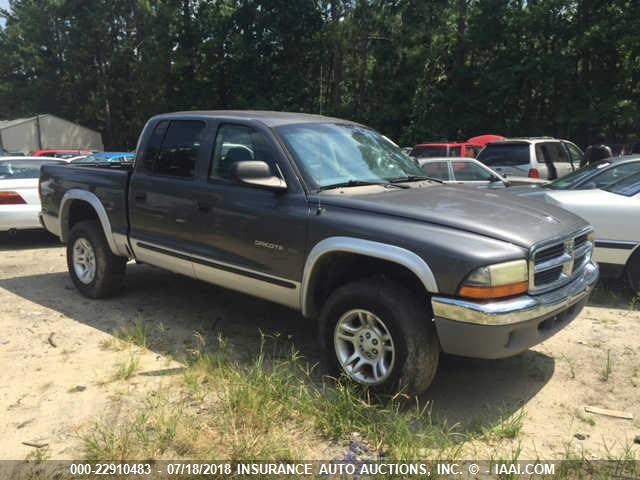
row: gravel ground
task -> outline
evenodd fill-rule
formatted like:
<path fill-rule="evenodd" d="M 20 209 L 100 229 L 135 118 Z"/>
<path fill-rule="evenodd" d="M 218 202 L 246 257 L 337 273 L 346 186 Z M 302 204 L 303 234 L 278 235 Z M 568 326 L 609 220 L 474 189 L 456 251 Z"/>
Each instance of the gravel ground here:
<path fill-rule="evenodd" d="M 147 266 L 129 264 L 124 292 L 117 299 L 90 301 L 75 291 L 67 274 L 64 249 L 46 234 L 31 233 L 0 241 L 0 427 L 1 459 L 22 459 L 33 453 L 35 447 L 23 444 L 49 445 L 50 459 L 72 459 L 80 456 L 80 435 L 106 411 L 119 408 L 123 399 L 141 395 L 176 380 L 196 332 L 212 340 L 219 332 L 227 338 L 237 358 L 250 358 L 257 351 L 261 331 L 289 337 L 312 363 L 320 359 L 313 331 L 298 314 L 290 310 Z M 613 307 L 590 306 L 566 329 L 540 346 L 508 360 L 490 361 L 444 357 L 436 381 L 420 401 L 431 402 L 432 415 L 465 432 L 476 432 L 500 423 L 500 419 L 524 410 L 522 425 L 514 439 L 475 440 L 464 446 L 470 455 L 489 456 L 493 450 L 522 448 L 521 458 L 562 458 L 570 452 L 592 458 L 622 457 L 626 449 L 640 458 L 640 446 L 632 442 L 640 432 L 640 312 L 634 310 L 627 293 L 618 293 Z M 141 320 L 153 326 L 148 347 L 140 356 L 140 372 L 127 381 L 111 380 L 118 363 L 126 362 L 126 352 L 107 348 L 118 328 Z M 635 419 L 628 420 L 583 412 L 586 405 L 629 412 Z"/>

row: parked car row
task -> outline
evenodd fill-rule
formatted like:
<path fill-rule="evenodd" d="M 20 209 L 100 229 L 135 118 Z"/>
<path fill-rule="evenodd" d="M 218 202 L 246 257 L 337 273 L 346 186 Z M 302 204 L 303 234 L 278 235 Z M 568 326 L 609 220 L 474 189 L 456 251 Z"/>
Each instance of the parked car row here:
<path fill-rule="evenodd" d="M 411 159 L 389 139 L 357 123 L 315 115 L 249 111 L 245 112 L 184 112 L 153 117 L 142 132 L 136 156 L 125 152 L 94 153 L 71 160 L 22 158 L 25 168 L 13 157 L 6 167 L 6 181 L 30 180 L 31 191 L 15 182 L 0 191 L 0 202 L 11 206 L 38 203 L 41 224 L 67 244 L 68 271 L 77 289 L 88 298 L 101 298 L 119 293 L 130 258 L 298 309 L 304 317 L 316 321 L 329 367 L 363 385 L 382 391 L 421 392 L 429 386 L 437 369 L 440 352 L 479 358 L 500 358 L 515 355 L 557 333 L 580 314 L 600 274 L 599 261 L 605 275 L 624 275 L 633 289 L 640 294 L 640 156 L 605 160 L 578 170 L 581 150 L 571 142 L 544 137 L 489 141 L 477 160 L 462 156 L 437 157 Z M 39 201 L 35 199 L 34 172 L 39 172 Z"/>

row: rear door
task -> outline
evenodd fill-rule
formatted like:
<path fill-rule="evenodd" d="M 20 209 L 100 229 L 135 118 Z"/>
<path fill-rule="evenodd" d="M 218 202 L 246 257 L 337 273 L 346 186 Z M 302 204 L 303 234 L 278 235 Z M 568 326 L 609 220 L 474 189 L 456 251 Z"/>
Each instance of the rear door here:
<path fill-rule="evenodd" d="M 420 166 L 427 176 L 449 182 L 451 178 L 450 170 L 448 161 L 443 160 L 441 161 L 426 161 Z"/>
<path fill-rule="evenodd" d="M 194 216 L 197 204 L 194 192 L 197 165 L 205 162 L 210 146 L 207 142 L 207 120 L 162 120 L 156 124 L 146 144 L 145 150 L 140 153 L 141 157 L 136 161 L 136 168 L 131 178 L 129 191 L 130 231 L 131 245 L 137 259 L 183 274 L 194 276 L 192 264 L 188 259 L 187 253 L 193 249 Z"/>
<path fill-rule="evenodd" d="M 583 161 L 584 155 L 583 151 L 573 143 L 568 141 L 564 141 L 562 142 L 568 153 L 572 164 L 573 170 L 578 169 L 581 165 Z"/>
<path fill-rule="evenodd" d="M 573 171 L 573 166 L 568 151 L 562 143 L 558 141 L 544 142 L 544 144 L 549 150 L 551 154 L 551 159 L 557 175 L 555 178 L 561 178 Z"/>
<path fill-rule="evenodd" d="M 494 175 L 488 170 L 470 161 L 454 160 L 451 163 L 453 177 L 452 179 L 454 183 L 461 183 L 469 186 L 484 187 L 484 188 L 489 187 L 494 179 Z M 499 182 L 500 186 L 505 186 L 500 182 Z"/>

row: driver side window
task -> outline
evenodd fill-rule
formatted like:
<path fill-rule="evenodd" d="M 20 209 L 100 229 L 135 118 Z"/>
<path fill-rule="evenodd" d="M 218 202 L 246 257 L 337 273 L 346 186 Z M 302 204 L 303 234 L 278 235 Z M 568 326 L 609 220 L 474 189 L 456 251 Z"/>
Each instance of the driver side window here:
<path fill-rule="evenodd" d="M 209 175 L 209 179 L 222 179 L 229 180 L 231 177 L 231 167 L 235 162 L 256 160 L 267 162 L 273 174 L 274 170 L 274 157 L 272 149 L 268 141 L 262 133 L 250 127 L 242 125 L 227 124 L 223 124 L 219 127 L 216 139 L 211 167 Z"/>

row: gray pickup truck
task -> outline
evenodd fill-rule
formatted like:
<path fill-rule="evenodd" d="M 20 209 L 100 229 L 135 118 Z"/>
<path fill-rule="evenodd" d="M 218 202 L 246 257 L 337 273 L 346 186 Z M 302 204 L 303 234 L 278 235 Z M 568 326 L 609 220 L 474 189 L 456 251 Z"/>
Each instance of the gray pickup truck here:
<path fill-rule="evenodd" d="M 316 322 L 329 368 L 378 391 L 423 392 L 433 380 L 441 352 L 477 358 L 498 358 L 516 355 L 559 331 L 578 315 L 598 277 L 598 268 L 592 259 L 591 227 L 579 217 L 548 204 L 518 198 L 502 191 L 480 191 L 448 186 L 423 176 L 424 172 L 392 142 L 369 128 L 353 122 L 315 115 L 252 111 L 177 112 L 151 118 L 141 134 L 134 164 L 43 166 L 40 181 L 43 225 L 67 244 L 68 271 L 80 293 L 95 299 L 118 293 L 130 258 L 285 305 Z"/>

